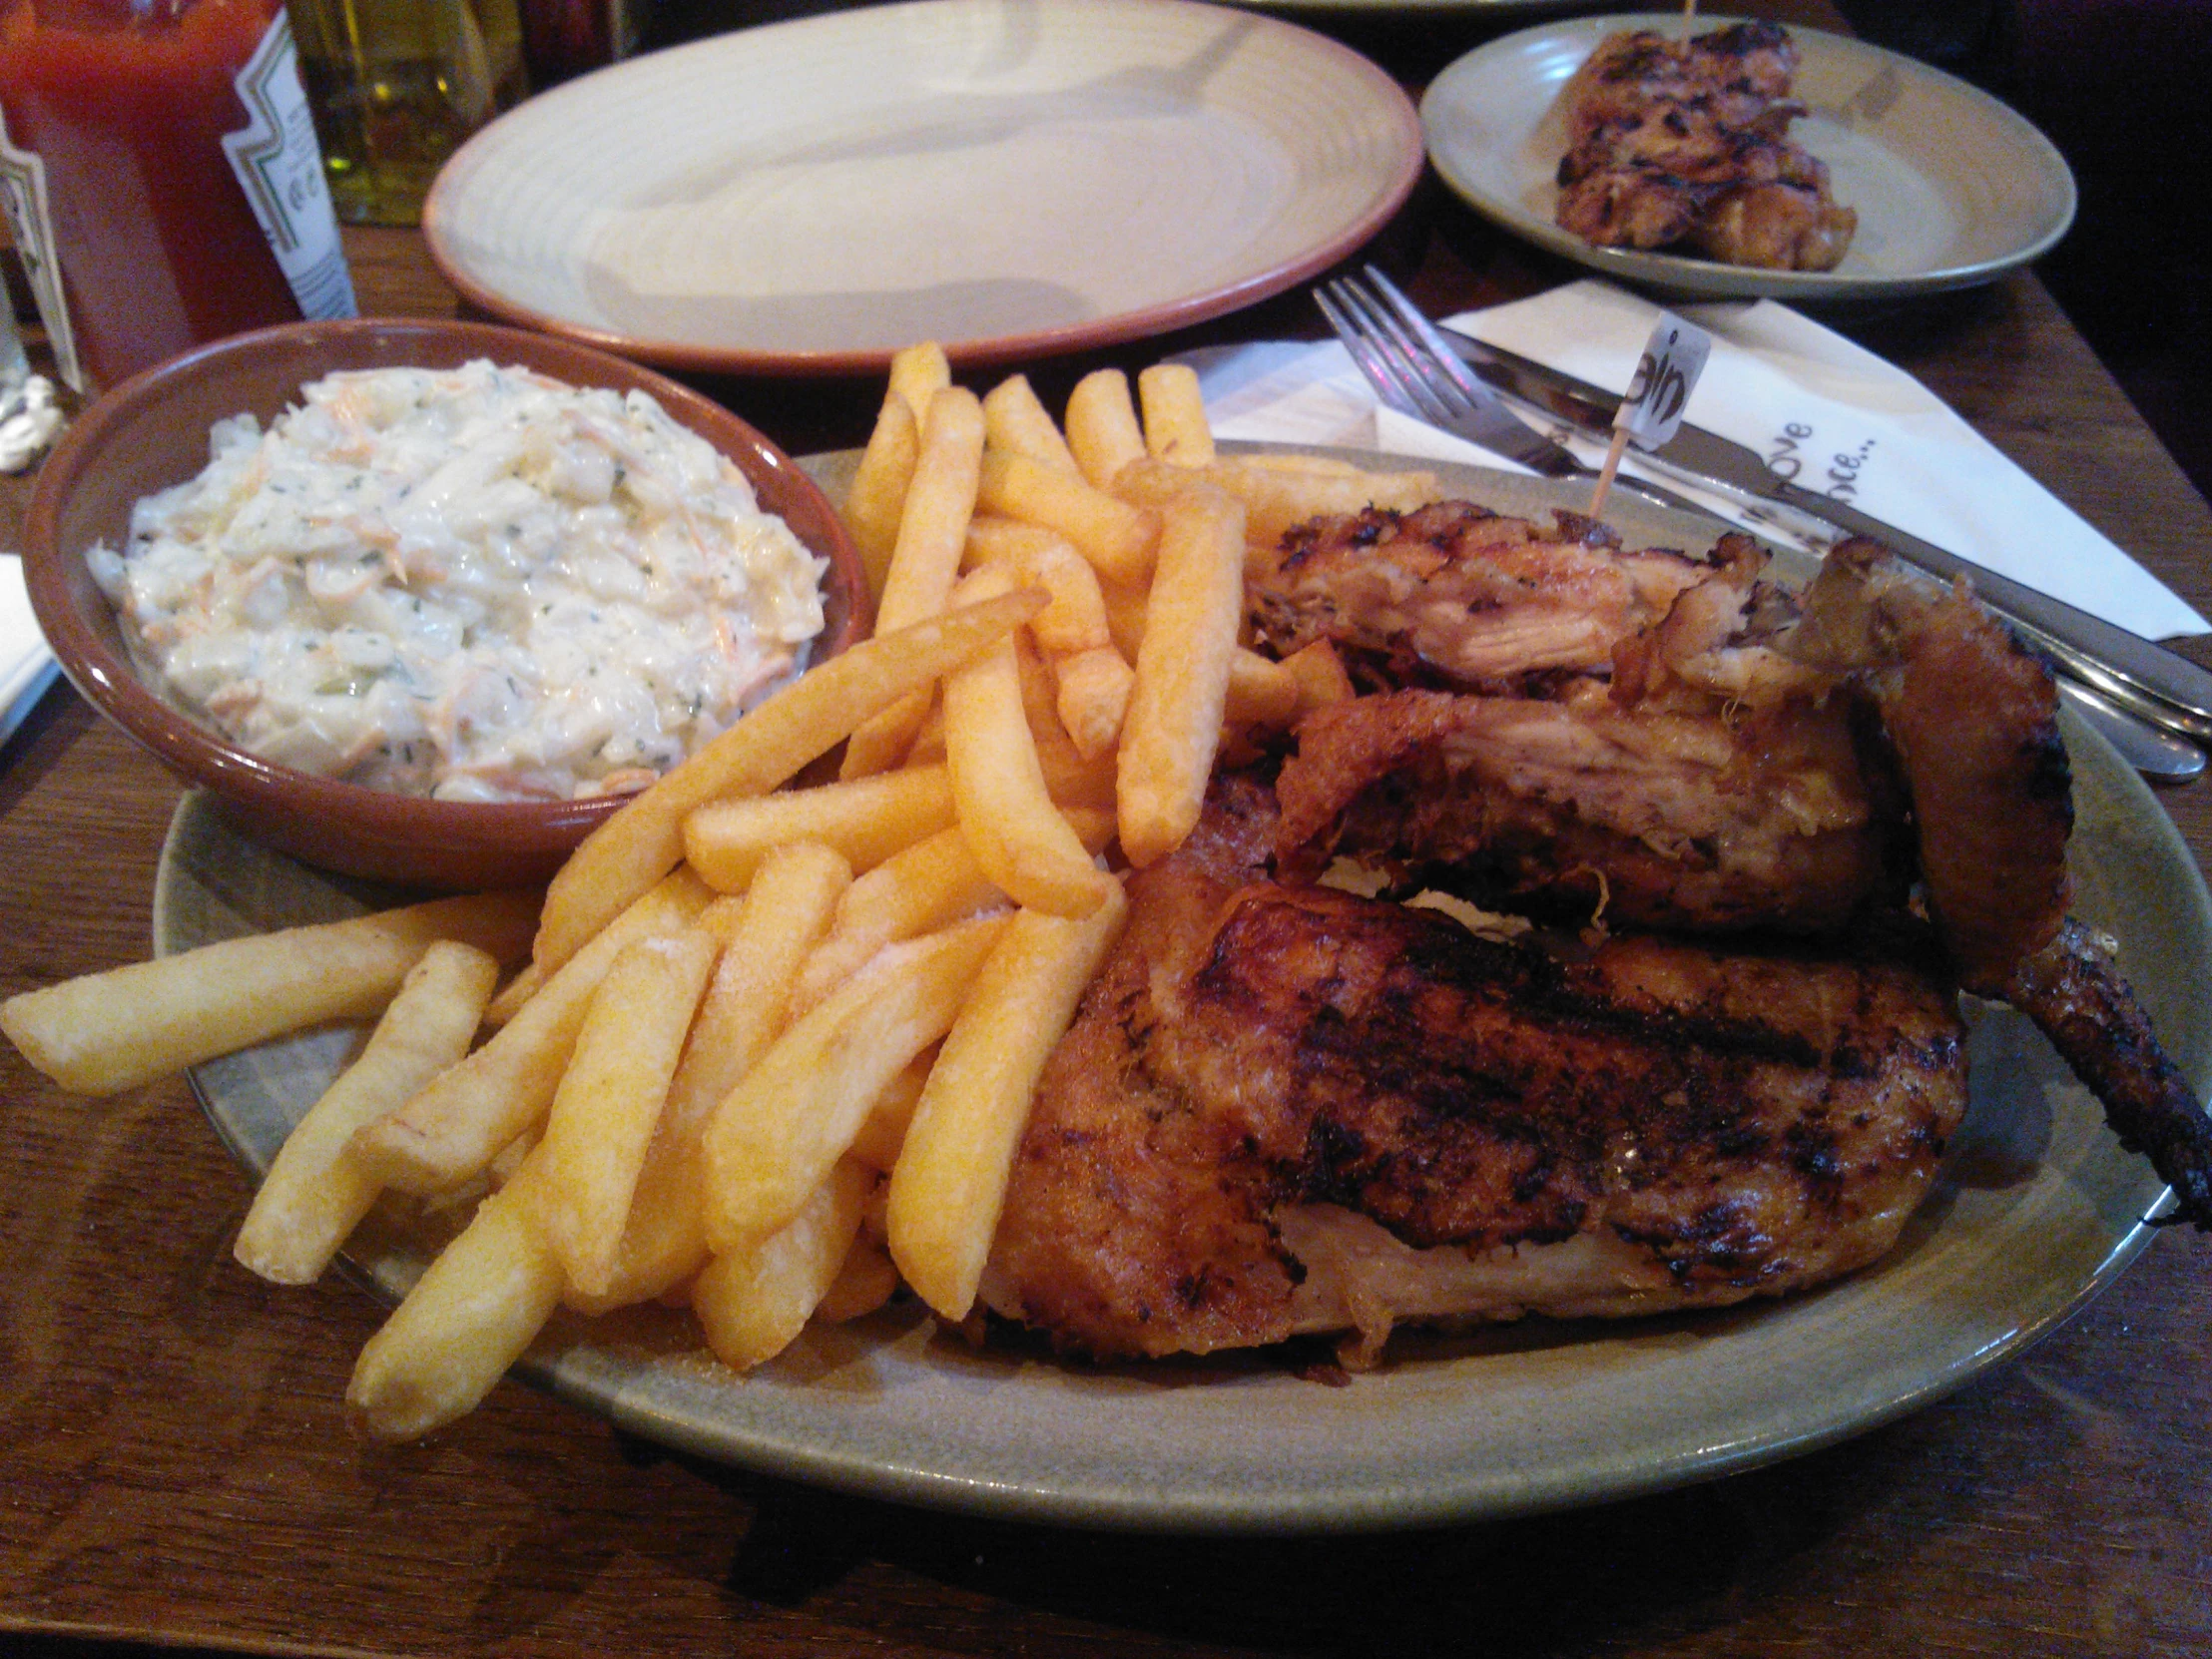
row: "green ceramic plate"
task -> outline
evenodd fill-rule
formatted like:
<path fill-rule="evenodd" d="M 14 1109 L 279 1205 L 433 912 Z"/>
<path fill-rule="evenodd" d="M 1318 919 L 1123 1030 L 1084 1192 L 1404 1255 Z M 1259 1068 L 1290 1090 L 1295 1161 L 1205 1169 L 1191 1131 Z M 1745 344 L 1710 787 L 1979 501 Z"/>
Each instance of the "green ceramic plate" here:
<path fill-rule="evenodd" d="M 893 1500 L 1024 1519 L 1130 1528 L 1235 1531 L 1367 1529 L 1521 1513 L 1640 1493 L 1771 1461 L 1841 1439 L 1925 1404 L 2018 1352 L 2096 1295 L 2144 1245 L 2162 1184 L 2103 1130 L 2101 1112 L 2020 1017 L 1994 1008 L 1974 1023 L 1972 1108 L 1938 1187 L 1889 1259 L 1851 1280 L 1779 1305 L 1629 1324 L 1531 1322 L 1462 1339 L 1413 1339 L 1348 1387 L 1321 1386 L 1255 1361 L 1093 1369 L 1059 1365 L 1028 1350 L 975 1350 L 909 1307 L 808 1336 L 775 1363 L 741 1381 L 702 1356 L 676 1319 L 551 1330 L 522 1368 L 534 1382 L 651 1439 L 741 1466 Z M 2212 906 L 2194 862 L 2156 800 L 2104 744 L 2069 727 L 2077 780 L 2079 913 L 2118 936 L 2124 966 L 2201 1095 L 2212 1072 L 2212 1017 L 2197 990 L 2212 979 Z M 254 929 L 350 913 L 379 898 L 235 837 L 197 796 L 181 806 L 166 847 L 156 899 L 157 948 L 165 952 Z M 325 1031 L 199 1067 L 194 1079 L 213 1124 L 251 1170 L 266 1168 L 286 1129 L 343 1062 L 352 1034 Z M 354 1264 L 394 1295 L 420 1270 L 424 1247 L 387 1217 L 355 1242 Z M 1576 490 L 1525 477 L 1441 466 L 1450 487 L 1509 511 L 1570 502 Z M 1697 544 L 1710 526 L 1621 502 L 1623 527 L 1652 541 Z"/>

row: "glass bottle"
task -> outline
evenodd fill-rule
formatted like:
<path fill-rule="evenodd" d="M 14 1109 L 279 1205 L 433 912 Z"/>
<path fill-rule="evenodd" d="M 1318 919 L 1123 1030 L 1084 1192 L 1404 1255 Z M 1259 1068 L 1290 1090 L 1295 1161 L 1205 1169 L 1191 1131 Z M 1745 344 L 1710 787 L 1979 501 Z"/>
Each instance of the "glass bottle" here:
<path fill-rule="evenodd" d="M 273 322 L 353 313 L 351 287 L 296 71 L 288 20 L 280 0 L 0 0 L 0 182 L 10 223 L 63 376 L 79 389 L 104 387 L 201 341 Z"/>
<path fill-rule="evenodd" d="M 517 0 L 292 0 L 304 80 L 338 217 L 349 223 L 414 225 L 429 185 L 444 160 L 494 114 L 518 101 L 525 89 L 521 24 Z"/>

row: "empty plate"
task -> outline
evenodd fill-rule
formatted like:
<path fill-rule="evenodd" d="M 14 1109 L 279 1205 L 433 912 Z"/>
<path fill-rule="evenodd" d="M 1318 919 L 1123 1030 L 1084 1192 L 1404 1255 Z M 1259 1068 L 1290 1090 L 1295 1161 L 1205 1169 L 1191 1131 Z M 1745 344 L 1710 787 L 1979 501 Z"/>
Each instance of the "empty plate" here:
<path fill-rule="evenodd" d="M 424 231 L 438 267 L 463 294 L 495 313 L 681 370 L 794 374 L 881 372 L 896 348 L 932 338 L 966 366 L 1096 347 L 1196 322 L 1281 291 L 1353 251 L 1380 229 L 1409 193 L 1423 159 L 1418 119 L 1408 98 L 1379 67 L 1334 41 L 1269 16 L 1178 0 L 913 0 L 739 31 L 629 61 L 550 90 L 490 124 L 447 163 L 424 206 Z"/>

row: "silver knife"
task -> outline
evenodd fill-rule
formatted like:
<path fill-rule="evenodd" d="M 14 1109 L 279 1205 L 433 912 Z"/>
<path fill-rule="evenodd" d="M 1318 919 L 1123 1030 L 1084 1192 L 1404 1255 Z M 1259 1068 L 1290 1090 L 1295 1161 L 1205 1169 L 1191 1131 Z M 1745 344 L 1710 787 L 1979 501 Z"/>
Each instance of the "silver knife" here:
<path fill-rule="evenodd" d="M 2212 742 L 2212 675 L 2176 652 L 1876 519 L 1851 505 L 1794 484 L 1775 473 L 1753 449 L 1687 423 L 1658 451 L 1638 451 L 1638 458 L 1679 479 L 1705 487 L 1747 505 L 1781 512 L 1837 532 L 1868 536 L 1887 545 L 1907 561 L 1945 579 L 1967 577 L 1980 598 L 2018 627 L 2022 634 L 2092 689 L 2146 720 L 2199 742 Z M 1609 435 L 1619 396 L 1540 363 L 1448 330 L 1451 345 L 1478 375 L 1513 398 L 1588 432 Z"/>

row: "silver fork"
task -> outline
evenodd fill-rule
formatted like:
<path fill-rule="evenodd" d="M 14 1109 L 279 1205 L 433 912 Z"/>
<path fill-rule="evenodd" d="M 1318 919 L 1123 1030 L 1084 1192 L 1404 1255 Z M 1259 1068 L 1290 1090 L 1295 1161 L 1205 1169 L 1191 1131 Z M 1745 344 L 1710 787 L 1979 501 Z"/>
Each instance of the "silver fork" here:
<path fill-rule="evenodd" d="M 1599 474 L 1563 446 L 1526 424 L 1460 360 L 1440 331 L 1373 265 L 1365 268 L 1366 282 L 1347 275 L 1315 288 L 1314 298 L 1362 372 L 1387 405 L 1553 478 L 1595 479 Z M 1615 484 L 1654 502 L 1706 518 L 1715 517 L 1704 505 L 1642 480 L 1616 474 Z"/>

